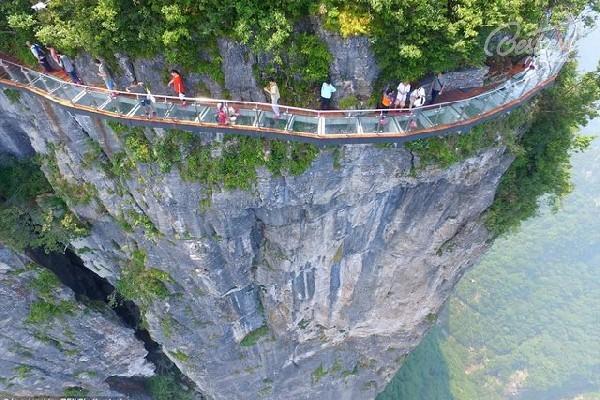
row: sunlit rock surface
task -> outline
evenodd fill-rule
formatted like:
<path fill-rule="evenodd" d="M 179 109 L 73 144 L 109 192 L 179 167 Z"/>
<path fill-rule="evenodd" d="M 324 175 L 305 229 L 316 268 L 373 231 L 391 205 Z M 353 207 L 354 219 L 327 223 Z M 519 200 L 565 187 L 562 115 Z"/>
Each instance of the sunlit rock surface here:
<path fill-rule="evenodd" d="M 141 249 L 147 256 L 146 265 L 166 271 L 172 279 L 167 285 L 171 296 L 156 300 L 145 313 L 150 333 L 182 371 L 211 399 L 369 399 L 384 388 L 407 354 L 417 345 L 466 268 L 476 261 L 486 248 L 489 237 L 480 216 L 490 206 L 500 178 L 512 160 L 503 147 L 485 149 L 475 156 L 446 169 L 411 170 L 419 162 L 408 150 L 364 145 L 342 147 L 335 167 L 332 150 L 323 149 L 308 171 L 300 176 L 273 177 L 267 170 L 260 170 L 257 183 L 251 191 L 214 191 L 211 196 L 203 185 L 182 181 L 177 168 L 162 174 L 157 165 L 138 164 L 128 180 L 109 177 L 100 166 L 83 162 L 94 141 L 100 144 L 107 159 L 123 149 L 118 137 L 103 122 L 75 115 L 24 94 L 20 104 L 12 104 L 0 94 L 1 121 L 13 123 L 28 133 L 35 151 L 45 154 L 53 143 L 60 173 L 71 183 L 91 183 L 98 192 L 91 204 L 73 206 L 77 214 L 92 225 L 92 235 L 75 243 L 86 266 L 114 283 L 135 249 Z M 125 233 L 117 221 L 130 211 L 146 215 L 161 233 L 150 236 L 140 228 Z M 165 132 L 146 131 L 150 141 Z M 199 204 L 208 196 L 212 199 L 209 206 Z"/>

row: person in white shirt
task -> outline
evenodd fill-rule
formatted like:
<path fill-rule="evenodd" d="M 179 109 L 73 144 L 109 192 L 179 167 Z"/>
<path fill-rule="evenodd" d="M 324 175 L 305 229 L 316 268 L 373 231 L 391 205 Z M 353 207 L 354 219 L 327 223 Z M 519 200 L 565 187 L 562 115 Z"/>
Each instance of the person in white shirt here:
<path fill-rule="evenodd" d="M 410 83 L 406 82 L 400 82 L 400 83 L 397 88 L 397 94 L 395 102 L 395 107 L 398 108 L 405 108 L 407 99 L 410 92 L 411 87 Z"/>
<path fill-rule="evenodd" d="M 419 87 L 411 92 L 410 97 L 410 101 L 409 108 L 411 109 L 414 107 L 419 107 L 424 105 L 426 100 L 426 95 L 425 90 L 423 87 Z"/>
<path fill-rule="evenodd" d="M 331 105 L 331 98 L 333 93 L 336 92 L 336 88 L 328 81 L 330 80 L 326 80 L 322 85 L 321 90 L 321 109 L 325 110 L 330 109 Z"/>
<path fill-rule="evenodd" d="M 271 80 L 269 83 L 269 86 L 265 87 L 264 90 L 266 92 L 270 95 L 271 100 L 272 108 L 275 118 L 279 118 L 280 117 L 280 113 L 279 109 L 278 102 L 280 98 L 280 95 L 278 87 L 275 81 Z"/>

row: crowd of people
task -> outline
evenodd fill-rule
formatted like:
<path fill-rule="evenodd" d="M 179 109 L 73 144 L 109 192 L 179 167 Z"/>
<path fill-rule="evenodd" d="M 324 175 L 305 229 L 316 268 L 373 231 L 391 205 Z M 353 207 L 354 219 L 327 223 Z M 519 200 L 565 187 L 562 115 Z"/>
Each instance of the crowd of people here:
<path fill-rule="evenodd" d="M 33 43 L 27 42 L 26 43 L 31 52 L 45 72 L 48 73 L 54 72 L 60 70 L 64 71 L 69 77 L 74 84 L 83 84 L 76 71 L 73 63 L 68 56 L 60 53 L 54 47 L 47 47 L 46 49 L 38 43 Z M 50 60 L 51 58 L 53 62 L 58 68 L 54 67 Z M 50 53 L 50 58 L 48 57 L 48 53 Z"/>
<path fill-rule="evenodd" d="M 68 56 L 60 53 L 52 46 L 45 47 L 39 44 L 27 42 L 27 45 L 43 70 L 47 73 L 63 70 L 73 83 L 83 85 L 83 81 L 79 78 L 74 64 Z M 402 81 L 395 89 L 387 87 L 385 88 L 378 108 L 384 109 L 413 108 L 425 105 L 427 97 L 425 86 L 420 86 L 411 90 L 411 83 Z M 154 105 L 156 100 L 146 85 L 142 82 L 135 81 L 124 89 L 137 97 L 141 109 L 148 118 L 157 115 Z M 105 62 L 97 58 L 93 60 L 97 68 L 97 74 L 102 80 L 110 95 L 115 97 L 117 88 L 113 73 Z M 174 95 L 180 99 L 182 106 L 186 106 L 186 90 L 182 73 L 171 68 L 168 86 L 172 88 Z M 218 102 L 215 118 L 219 124 L 232 124 L 240 114 L 233 106 Z M 277 83 L 271 78 L 264 90 L 270 99 L 273 116 L 277 119 L 281 117 L 279 102 L 281 96 Z M 332 97 L 337 90 L 328 77 L 322 84 L 320 90 L 320 106 L 322 110 L 332 110 Z M 431 103 L 435 102 L 437 98 L 444 91 L 445 83 L 442 73 L 436 75 L 431 85 Z M 385 119 L 385 113 L 382 113 L 382 119 Z"/>
<path fill-rule="evenodd" d="M 423 106 L 427 101 L 427 94 L 425 86 L 420 86 L 411 90 L 411 84 L 408 82 L 400 82 L 395 90 L 386 86 L 383 92 L 379 107 L 383 109 L 391 109 L 406 108 L 410 109 Z M 443 91 L 445 87 L 445 82 L 443 74 L 439 73 L 434 78 L 431 84 L 431 92 L 430 103 L 434 103 L 438 97 Z"/>

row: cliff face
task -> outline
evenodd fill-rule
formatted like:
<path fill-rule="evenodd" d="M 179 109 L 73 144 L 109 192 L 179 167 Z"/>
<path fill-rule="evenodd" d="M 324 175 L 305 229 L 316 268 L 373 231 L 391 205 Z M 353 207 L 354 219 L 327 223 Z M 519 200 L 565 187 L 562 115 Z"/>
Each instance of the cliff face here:
<path fill-rule="evenodd" d="M 167 86 L 169 69 L 174 68 L 183 72 L 187 96 L 209 96 L 213 98 L 263 102 L 267 100 L 263 89 L 273 76 L 260 73 L 271 69 L 269 62 L 272 56 L 264 53 L 255 53 L 247 46 L 227 38 L 220 38 L 216 44 L 215 54 L 208 54 L 202 49 L 198 50 L 198 63 L 205 69 L 213 71 L 212 75 L 208 73 L 188 72 L 176 63 L 169 63 L 161 56 L 150 59 L 130 59 L 127 55 L 117 54 L 113 73 L 117 87 L 123 90 L 135 80 L 142 81 L 155 93 L 173 95 L 172 90 Z M 331 63 L 329 67 L 330 78 L 338 90 L 333 98 L 334 103 L 347 96 L 353 95 L 362 100 L 368 99 L 373 92 L 373 87 L 379 72 L 379 68 L 373 52 L 369 38 L 364 36 L 342 37 L 325 29 L 317 18 L 312 18 L 294 28 L 299 32 L 314 32 L 324 44 L 331 55 Z M 104 86 L 92 58 L 88 55 L 82 54 L 74 60 L 79 75 L 86 84 Z M 283 97 L 280 104 L 290 104 L 291 99 Z M 318 90 L 312 94 L 317 99 L 319 95 Z M 279 82 L 282 87 L 286 82 Z"/>
<path fill-rule="evenodd" d="M 133 337 L 133 331 L 122 325 L 109 308 L 90 308 L 77 303 L 71 291 L 61 285 L 51 272 L 36 266 L 27 258 L 0 245 L 0 327 L 2 331 L 0 338 L 0 392 L 15 395 L 62 395 L 66 393 L 76 394 L 75 388 L 84 388 L 97 395 L 116 395 L 120 394 L 111 390 L 105 380 L 111 376 L 151 376 L 154 368 L 145 360 L 146 353 L 142 344 Z"/>
<path fill-rule="evenodd" d="M 273 176 L 265 169 L 259 169 L 257 182 L 250 191 L 208 189 L 202 184 L 184 181 L 176 168 L 164 174 L 156 164 L 138 163 L 128 178 L 110 176 L 100 165 L 124 149 L 121 138 L 101 121 L 72 114 L 25 94 L 16 105 L 0 94 L 0 127 L 2 136 L 12 136 L 14 131 L 26 132 L 36 153 L 53 153 L 61 176 L 72 184 L 91 184 L 95 191 L 90 204 L 69 204 L 76 213 L 91 224 L 91 235 L 73 243 L 88 267 L 115 284 L 136 252 L 145 254 L 145 266 L 169 273 L 165 282 L 169 296 L 153 299 L 144 309 L 149 332 L 181 370 L 210 398 L 335 399 L 374 398 L 401 364 L 403 357 L 418 343 L 465 270 L 483 253 L 489 236 L 479 217 L 491 203 L 500 178 L 512 160 L 503 147 L 490 148 L 445 170 L 432 168 L 411 173 L 420 160 L 403 148 L 382 148 L 374 146 L 346 146 L 334 151 L 323 149 L 307 171 L 299 176 Z M 207 134 L 206 138 L 217 154 L 225 144 Z M 166 132 L 146 130 L 145 135 L 153 143 Z M 123 229 L 124 217 L 134 228 L 129 232 Z M 90 162 L 96 143 L 102 151 Z"/>

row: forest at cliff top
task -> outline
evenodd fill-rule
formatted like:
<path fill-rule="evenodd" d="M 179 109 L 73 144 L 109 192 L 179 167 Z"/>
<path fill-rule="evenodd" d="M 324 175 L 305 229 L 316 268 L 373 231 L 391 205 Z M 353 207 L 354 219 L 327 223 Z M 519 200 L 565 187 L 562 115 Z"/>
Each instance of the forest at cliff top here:
<path fill-rule="evenodd" d="M 165 56 L 168 62 L 181 66 L 189 72 L 204 72 L 218 80 L 222 77 L 217 39 L 228 38 L 248 45 L 255 54 L 265 54 L 270 61 L 268 70 L 261 74 L 288 74 L 302 81 L 317 82 L 326 76 L 331 58 L 324 44 L 315 33 L 315 23 L 344 37 L 366 35 L 371 39 L 383 79 L 418 79 L 428 72 L 451 70 L 461 66 L 481 64 L 485 58 L 483 43 L 488 34 L 497 27 L 510 22 L 518 22 L 523 30 L 531 31 L 543 24 L 550 9 L 553 18 L 557 20 L 580 12 L 587 7 L 598 7 L 598 0 L 453 0 L 435 1 L 413 0 L 324 0 L 320 2 L 301 0 L 286 2 L 271 0 L 239 0 L 231 2 L 212 0 L 139 1 L 117 0 L 52 0 L 42 12 L 33 12 L 30 0 L 10 0 L 0 3 L 0 51 L 16 54 L 25 59 L 32 59 L 24 41 L 33 39 L 54 46 L 71 55 L 81 51 L 110 59 L 117 53 L 135 57 Z"/>

